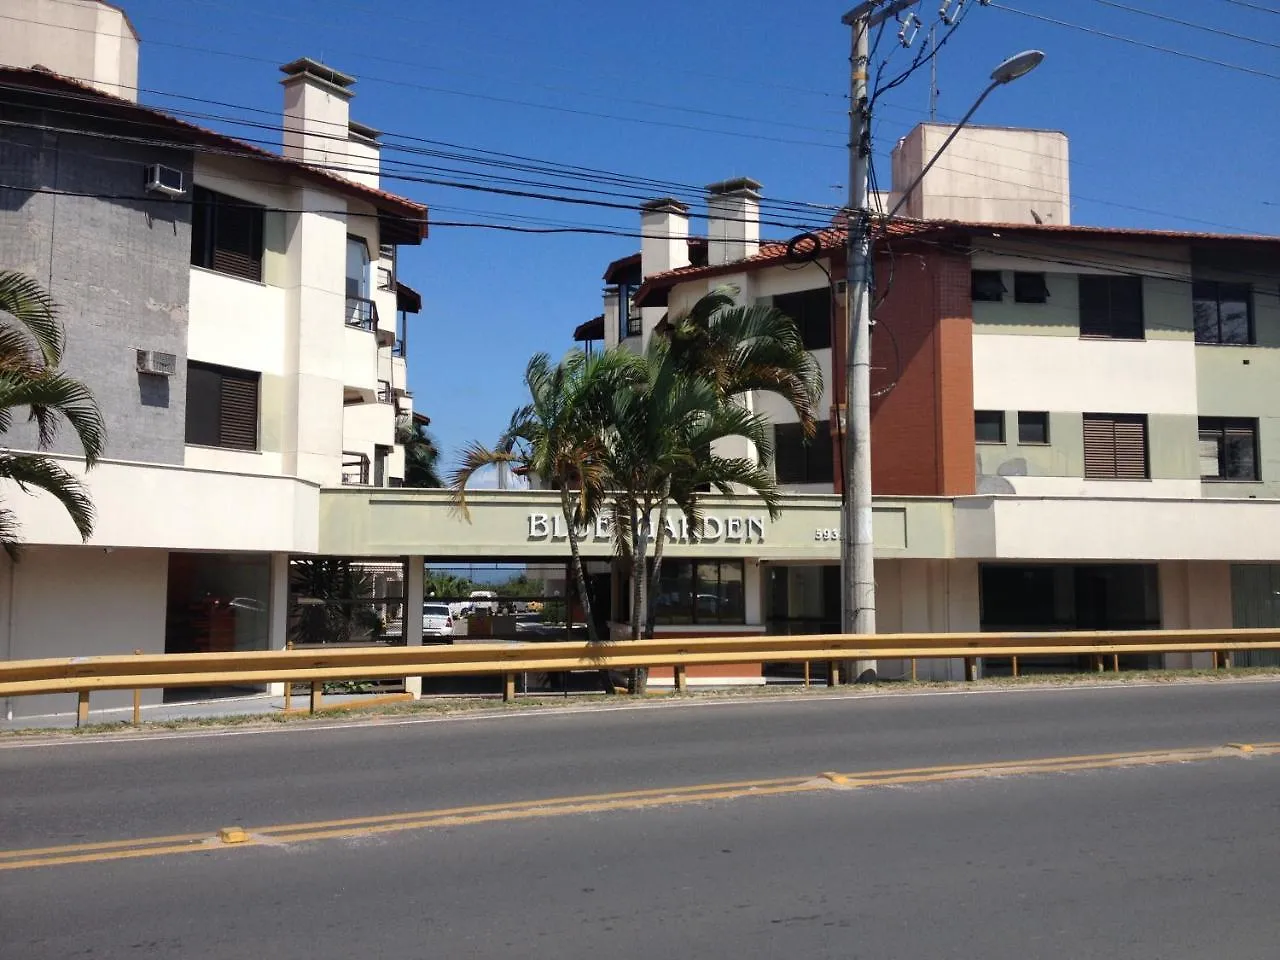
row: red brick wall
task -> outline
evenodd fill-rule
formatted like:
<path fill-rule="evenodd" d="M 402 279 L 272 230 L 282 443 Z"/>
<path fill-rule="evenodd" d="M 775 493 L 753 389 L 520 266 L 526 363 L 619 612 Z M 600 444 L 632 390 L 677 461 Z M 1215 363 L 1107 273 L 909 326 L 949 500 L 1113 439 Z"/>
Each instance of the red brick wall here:
<path fill-rule="evenodd" d="M 896 249 L 892 264 L 887 253 L 877 254 L 877 297 L 886 296 L 874 315 L 878 326 L 872 336 L 872 390 L 879 395 L 872 400 L 873 492 L 879 495 L 946 496 L 975 493 L 970 270 L 967 254 L 925 246 Z M 833 397 L 838 403 L 844 394 L 844 340 L 842 322 L 836 326 Z M 837 461 L 836 490 L 841 490 L 841 472 Z"/>

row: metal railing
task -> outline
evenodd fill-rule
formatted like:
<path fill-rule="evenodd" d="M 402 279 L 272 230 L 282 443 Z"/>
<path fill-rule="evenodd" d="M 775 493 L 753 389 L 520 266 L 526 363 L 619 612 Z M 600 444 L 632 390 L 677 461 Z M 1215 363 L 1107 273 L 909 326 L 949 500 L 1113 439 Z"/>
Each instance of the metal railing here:
<path fill-rule="evenodd" d="M 86 720 L 91 691 L 310 682 L 312 709 L 319 703 L 325 682 L 391 678 L 502 675 L 505 701 L 514 699 L 517 675 L 532 672 L 672 667 L 677 691 L 687 690 L 686 670 L 689 666 L 790 662 L 827 664 L 828 684 L 838 684 L 842 661 L 884 659 L 964 659 L 970 680 L 978 657 L 1015 658 L 1064 654 L 1092 657 L 1097 670 L 1103 670 L 1108 655 L 1116 666 L 1121 655 L 1175 652 L 1213 652 L 1215 667 L 1230 665 L 1230 651 L 1280 650 L 1280 629 L 1262 629 L 996 634 L 970 633 L 938 634 L 768 636 L 661 639 L 594 644 L 574 641 L 559 642 L 380 647 L 61 658 L 0 662 L 0 697 L 76 692 L 80 721 Z"/>
<path fill-rule="evenodd" d="M 344 452 L 343 457 L 341 479 L 342 485 L 369 485 L 370 459 L 365 453 Z"/>
<path fill-rule="evenodd" d="M 346 301 L 345 323 L 349 327 L 357 328 L 367 331 L 375 331 L 378 326 L 378 313 L 376 304 L 370 299 L 361 297 L 347 296 Z"/>

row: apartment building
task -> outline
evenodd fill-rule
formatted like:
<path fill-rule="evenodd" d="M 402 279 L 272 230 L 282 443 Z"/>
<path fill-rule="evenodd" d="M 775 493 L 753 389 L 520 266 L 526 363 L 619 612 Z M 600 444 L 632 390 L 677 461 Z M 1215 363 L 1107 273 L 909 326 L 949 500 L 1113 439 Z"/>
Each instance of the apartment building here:
<path fill-rule="evenodd" d="M 414 414 L 407 381 L 407 317 L 421 309 L 421 297 L 397 277 L 397 250 L 426 238 L 427 208 L 379 188 L 379 132 L 351 118 L 355 78 L 308 58 L 281 67 L 283 141 L 279 153 L 196 125 L 136 101 L 138 38 L 123 11 L 96 0 L 29 0 L 12 5 L 23 26 L 0 37 L 0 266 L 32 274 L 52 293 L 67 329 L 66 371 L 88 383 L 104 411 L 108 435 L 105 459 L 85 477 L 99 515 L 92 542 L 83 546 L 58 503 L 9 488 L 2 493 L 20 516 L 26 548 L 19 564 L 0 558 L 0 655 L 11 658 L 108 653 L 280 648 L 286 640 L 290 556 L 317 552 L 322 519 L 321 490 L 346 486 L 394 488 L 404 479 L 404 449 L 396 444 L 397 422 Z M 34 449 L 36 437 L 20 422 L 4 438 L 12 449 Z M 12 711 L 45 712 L 53 705 L 31 697 L 10 703 Z M 64 438 L 53 454 L 78 472 L 74 444 Z"/>
<path fill-rule="evenodd" d="M 879 630 L 1008 630 L 1279 625 L 1280 471 L 1280 238 L 1071 226 L 1064 137 L 1047 131 L 977 133 L 978 150 L 1048 156 L 1046 179 L 1001 198 L 999 180 L 977 192 L 964 178 L 981 177 L 981 166 L 947 168 L 907 203 L 954 218 L 898 222 L 877 242 L 872 434 Z M 776 476 L 804 523 L 766 530 L 757 565 L 738 557 L 731 578 L 757 593 L 754 628 L 782 632 L 833 629 L 839 622 L 838 540 L 841 473 L 844 330 L 844 230 L 834 225 L 791 243 L 759 241 L 760 183 L 740 178 L 708 187 L 706 239 L 690 238 L 688 207 L 668 198 L 644 205 L 642 252 L 609 265 L 600 331 L 604 344 L 643 344 L 664 317 L 684 311 L 710 289 L 731 284 L 741 303 L 770 303 L 794 317 L 825 375 L 818 436 L 806 444 L 790 409 L 771 395 L 752 395 L 743 401 L 775 422 Z M 687 566 L 671 570 L 672 597 L 724 590 L 702 584 L 700 567 L 732 558 L 705 542 Z M 894 171 L 913 169 L 908 153 L 927 149 L 928 129 L 905 138 L 894 158 Z M 699 606 L 670 612 L 669 623 L 699 624 Z M 778 538 L 800 534 L 788 549 Z M 882 663 L 889 676 L 904 667 Z"/>

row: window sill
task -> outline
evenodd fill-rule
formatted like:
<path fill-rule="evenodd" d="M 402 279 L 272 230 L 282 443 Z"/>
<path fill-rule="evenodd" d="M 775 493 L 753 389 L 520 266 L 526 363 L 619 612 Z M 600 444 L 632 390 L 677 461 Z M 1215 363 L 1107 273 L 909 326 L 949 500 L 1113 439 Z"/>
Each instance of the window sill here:
<path fill-rule="evenodd" d="M 1019 440 L 1016 445 L 1019 446 L 1044 447 L 1052 446 L 1051 441 L 1025 441 Z"/>
<path fill-rule="evenodd" d="M 256 448 L 255 449 L 202 444 L 184 442 L 184 446 L 197 449 L 249 454 L 254 455 L 261 455 L 262 451 Z"/>
<path fill-rule="evenodd" d="M 1098 335 L 1080 334 L 1078 339 L 1088 341 L 1112 342 L 1143 343 L 1147 342 L 1146 336 L 1138 337 L 1115 337 L 1104 335 Z"/>
<path fill-rule="evenodd" d="M 1199 346 L 1239 348 L 1254 348 L 1259 346 L 1256 342 L 1248 343 L 1221 342 L 1215 341 L 1205 341 L 1195 340 L 1194 345 Z"/>
<path fill-rule="evenodd" d="M 1005 441 L 975 440 L 975 444 L 981 446 L 998 446 L 1003 447 L 1009 444 Z"/>
<path fill-rule="evenodd" d="M 1134 478 L 1108 477 L 1091 477 L 1087 476 L 1082 479 L 1089 481 L 1116 482 L 1144 483 L 1148 483 L 1152 481 L 1152 477 Z"/>
<path fill-rule="evenodd" d="M 1216 477 L 1206 477 L 1202 476 L 1200 479 L 1202 483 L 1225 484 L 1249 484 L 1260 485 L 1265 482 L 1260 479 L 1239 479 Z"/>
<path fill-rule="evenodd" d="M 265 288 L 269 285 L 265 282 L 260 280 L 256 280 L 202 266 L 195 264 L 191 264 L 191 269 L 209 275 L 248 283 Z"/>

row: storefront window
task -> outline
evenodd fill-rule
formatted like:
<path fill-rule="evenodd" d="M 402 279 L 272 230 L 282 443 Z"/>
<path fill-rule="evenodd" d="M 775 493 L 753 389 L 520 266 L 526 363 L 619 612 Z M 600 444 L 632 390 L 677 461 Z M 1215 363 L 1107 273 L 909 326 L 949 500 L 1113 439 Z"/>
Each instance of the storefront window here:
<path fill-rule="evenodd" d="M 706 561 L 664 560 L 657 602 L 657 623 L 667 625 L 728 623 L 745 624 L 744 583 L 744 563 L 739 560 Z"/>

